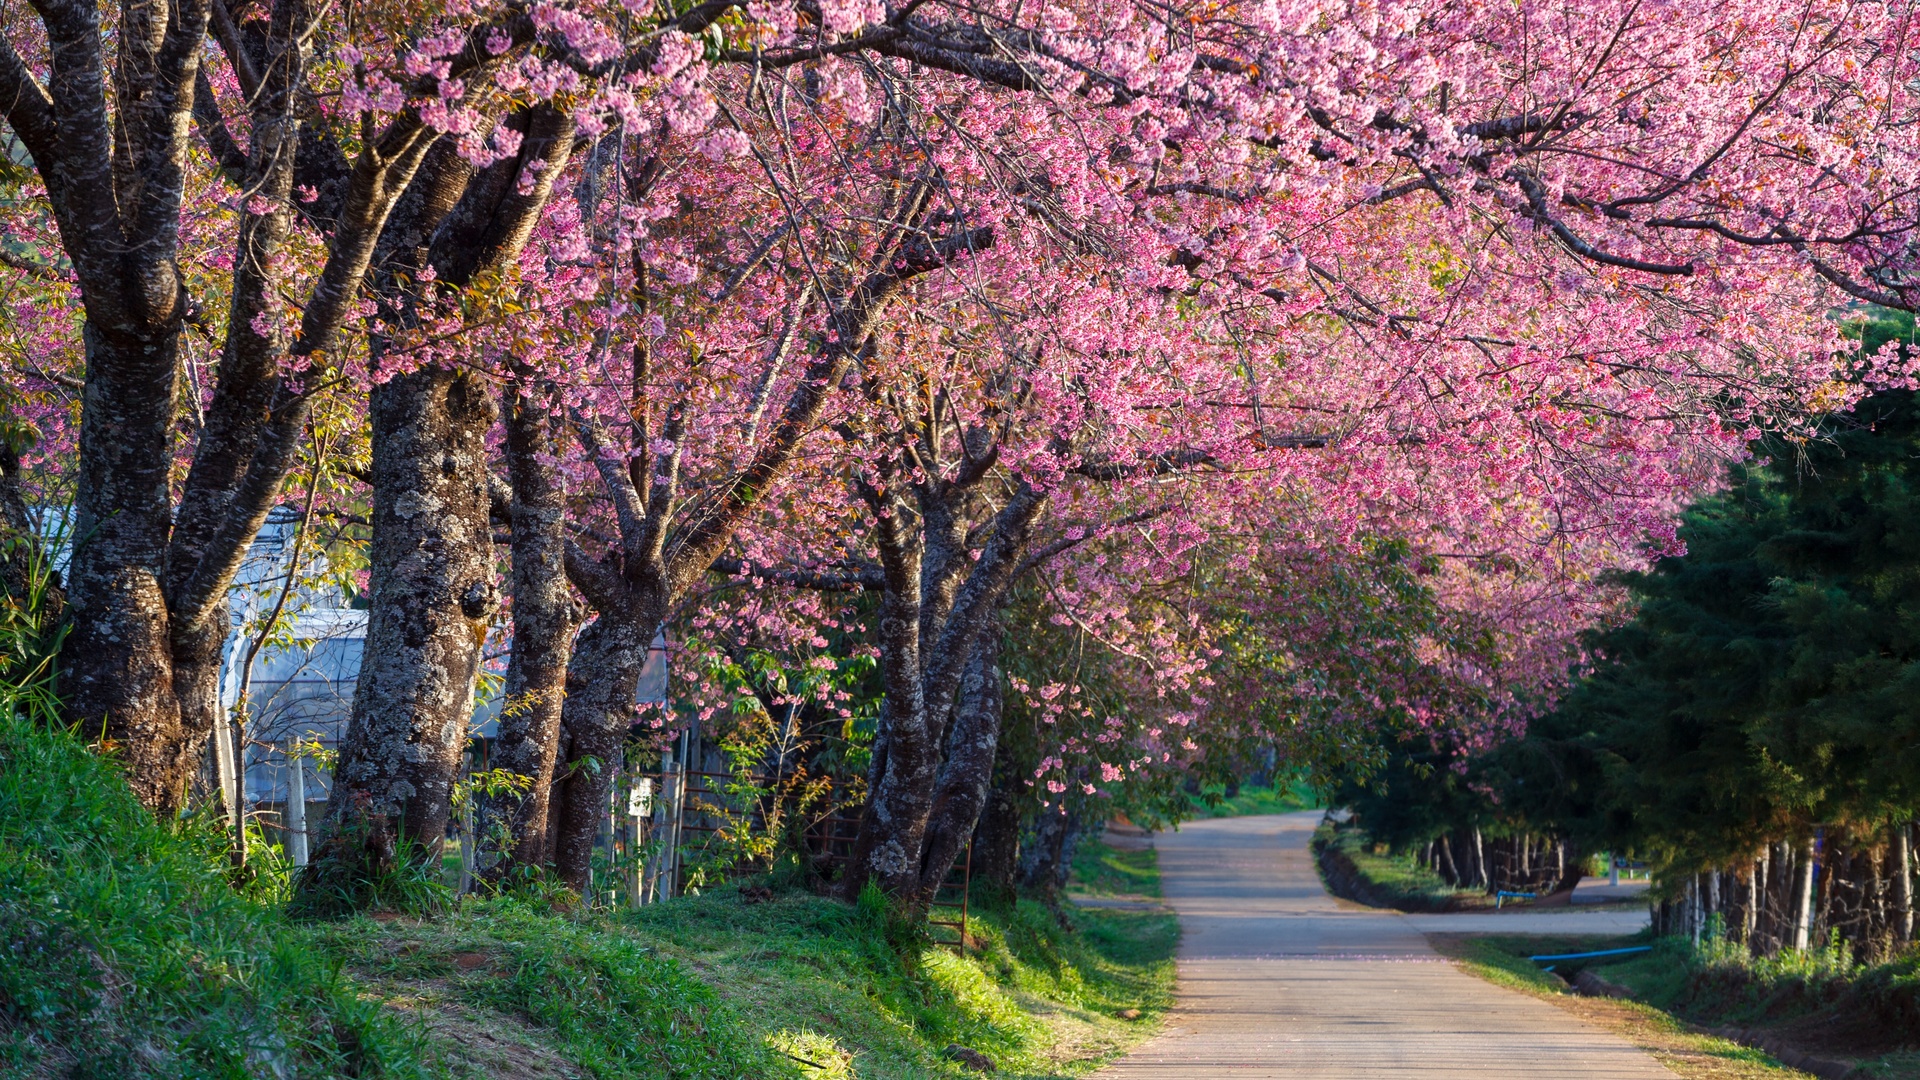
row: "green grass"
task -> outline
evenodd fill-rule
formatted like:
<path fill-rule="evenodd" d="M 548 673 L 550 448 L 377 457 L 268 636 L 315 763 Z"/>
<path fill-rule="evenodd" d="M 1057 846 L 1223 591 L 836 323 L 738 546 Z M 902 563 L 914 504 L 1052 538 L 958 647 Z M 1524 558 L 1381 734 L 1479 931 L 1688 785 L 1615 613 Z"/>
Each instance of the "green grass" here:
<path fill-rule="evenodd" d="M 1690 1021 L 1708 1025 L 1781 1030 L 1791 1040 L 1821 1051 L 1864 1057 L 1868 1075 L 1920 1076 L 1920 950 L 1880 964 L 1857 963 L 1838 943 L 1802 952 L 1785 950 L 1773 957 L 1752 957 L 1739 947 L 1710 939 L 1698 946 L 1684 939 L 1670 938 L 1655 942 L 1653 952 L 1608 970 L 1608 978 L 1634 991 L 1635 997 Z"/>
<path fill-rule="evenodd" d="M 1296 779 L 1267 787 L 1241 787 L 1233 797 L 1226 797 L 1224 785 L 1209 785 L 1189 798 L 1196 818 L 1214 818 L 1286 813 L 1323 807 L 1324 803 L 1319 793 L 1303 780 Z"/>
<path fill-rule="evenodd" d="M 884 902 L 852 905 L 796 892 L 751 906 L 735 894 L 717 891 L 631 911 L 557 916 L 513 899 L 467 902 L 439 920 L 376 922 L 360 919 L 317 929 L 316 941 L 384 996 L 436 1014 L 452 1009 L 487 1027 L 497 1018 L 529 1017 L 538 1023 L 533 1036 L 600 1077 L 856 1076 L 878 1078 L 968 1075 L 939 1054 L 956 1042 L 988 1055 L 1007 1075 L 1043 1077 L 1083 1074 L 1145 1036 L 1171 1001 L 1176 927 L 1170 914 L 1076 910 L 1062 915 L 1029 900 L 1003 911 L 974 912 L 968 931 L 976 946 L 962 956 L 892 922 Z M 1122 867 L 1127 891 L 1157 893 L 1157 873 L 1148 860 L 1086 844 L 1080 865 Z"/>
<path fill-rule="evenodd" d="M 1411 854 L 1378 850 L 1362 830 L 1349 826 L 1322 825 L 1313 836 L 1313 849 L 1320 858 L 1323 877 L 1335 894 L 1375 906 L 1415 911 L 1429 911 L 1491 903 L 1482 890 L 1455 888 L 1433 871 L 1419 865 Z M 1328 865 L 1343 863 L 1352 869 L 1352 881 L 1335 881 Z"/>
<path fill-rule="evenodd" d="M 361 916 L 339 921 L 297 922 L 284 915 L 285 882 L 271 863 L 245 892 L 229 886 L 221 836 L 213 822 L 161 827 L 133 801 L 115 767 L 67 733 L 38 727 L 0 714 L 0 931 L 9 951 L 0 967 L 0 1074 L 114 1078 L 295 1076 L 553 1078 L 928 1077 L 968 1075 L 940 1054 L 955 1042 L 989 1055 L 1011 1077 L 1082 1075 L 1146 1036 L 1171 1002 L 1177 923 L 1164 911 L 1054 910 L 1031 901 L 974 914 L 965 955 L 931 943 L 921 928 L 904 926 L 877 895 L 857 906 L 794 891 L 752 906 L 729 889 L 626 912 L 571 912 L 551 894 L 459 901 L 435 917 Z M 1124 852 L 1085 843 L 1075 864 L 1091 879 L 1073 888 L 1157 895 L 1153 852 Z"/>
<path fill-rule="evenodd" d="M 1156 850 L 1150 847 L 1135 849 L 1116 849 L 1103 843 L 1082 843 L 1075 849 L 1069 891 L 1077 895 L 1159 897 L 1159 875 Z"/>
<path fill-rule="evenodd" d="M 418 1026 L 363 998 L 330 958 L 309 950 L 269 896 L 238 893 L 228 885 L 220 835 L 210 822 L 187 822 L 175 830 L 161 827 L 135 802 L 116 769 L 67 733 L 38 728 L 0 700 L 0 939 L 8 950 L 0 969 L 0 1074 L 88 1077 L 251 1077 L 282 1068 L 303 1076 L 430 1076 L 435 1056 Z"/>

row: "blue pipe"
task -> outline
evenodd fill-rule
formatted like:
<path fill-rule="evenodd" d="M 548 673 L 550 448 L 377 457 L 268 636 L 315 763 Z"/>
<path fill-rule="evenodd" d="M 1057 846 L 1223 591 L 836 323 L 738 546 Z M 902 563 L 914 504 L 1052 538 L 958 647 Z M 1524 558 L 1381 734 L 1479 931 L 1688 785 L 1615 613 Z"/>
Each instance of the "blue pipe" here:
<path fill-rule="evenodd" d="M 1585 959 L 1609 956 L 1630 954 L 1651 951 L 1652 946 L 1644 946 L 1583 953 L 1541 955 L 1529 956 L 1529 960 L 1535 962 Z"/>

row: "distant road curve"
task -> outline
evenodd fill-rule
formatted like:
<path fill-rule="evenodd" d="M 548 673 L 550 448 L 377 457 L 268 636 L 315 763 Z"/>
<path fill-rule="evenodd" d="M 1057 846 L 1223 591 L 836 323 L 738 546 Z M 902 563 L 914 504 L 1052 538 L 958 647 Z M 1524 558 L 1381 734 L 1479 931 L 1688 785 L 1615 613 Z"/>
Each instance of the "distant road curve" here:
<path fill-rule="evenodd" d="M 1097 1076 L 1103 1080 L 1216 1080 L 1388 1078 L 1570 1078 L 1574 1080 L 1650 1080 L 1675 1077 L 1646 1053 L 1541 1001 L 1460 973 L 1428 946 L 1421 931 L 1630 932 L 1646 921 L 1642 913 L 1613 911 L 1409 916 L 1343 905 L 1324 893 L 1307 848 L 1320 811 L 1202 821 L 1156 837 L 1165 895 L 1182 922 L 1178 1002 L 1163 1033 Z"/>

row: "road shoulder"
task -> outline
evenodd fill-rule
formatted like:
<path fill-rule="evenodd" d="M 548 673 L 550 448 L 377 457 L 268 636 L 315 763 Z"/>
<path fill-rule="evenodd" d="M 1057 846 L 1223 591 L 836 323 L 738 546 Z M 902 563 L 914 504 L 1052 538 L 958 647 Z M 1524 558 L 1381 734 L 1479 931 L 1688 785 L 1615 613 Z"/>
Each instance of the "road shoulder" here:
<path fill-rule="evenodd" d="M 1428 933 L 1427 938 L 1436 951 L 1449 958 L 1457 968 L 1486 981 L 1542 999 L 1582 1021 L 1609 1032 L 1642 1049 L 1685 1080 L 1815 1080 L 1811 1075 L 1786 1066 L 1764 1052 L 1703 1032 L 1651 1006 L 1631 1001 L 1580 996 L 1567 991 L 1564 981 L 1493 945 L 1487 935 Z"/>

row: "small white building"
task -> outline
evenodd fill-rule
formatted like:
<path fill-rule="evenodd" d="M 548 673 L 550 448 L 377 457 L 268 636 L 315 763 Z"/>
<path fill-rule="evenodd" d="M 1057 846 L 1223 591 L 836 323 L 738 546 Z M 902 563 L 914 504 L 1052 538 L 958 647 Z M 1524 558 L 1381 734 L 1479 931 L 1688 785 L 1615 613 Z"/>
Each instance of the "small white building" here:
<path fill-rule="evenodd" d="M 336 750 L 347 729 L 364 646 L 368 614 L 339 592 L 302 591 L 288 597 L 283 616 L 285 627 L 255 653 L 248 696 L 251 706 L 245 732 L 245 802 L 285 804 L 290 786 L 287 749 L 298 743 L 315 743 L 327 750 Z M 220 680 L 221 701 L 228 716 L 240 699 L 243 668 L 258 621 L 273 610 L 285 577 L 299 516 L 283 509 L 272 514 L 256 539 L 231 591 L 231 630 L 225 649 Z M 506 661 L 505 627 L 495 627 L 477 694 L 472 734 L 483 739 L 496 735 L 500 688 Z M 636 702 L 658 704 L 667 700 L 668 670 L 664 637 L 656 637 L 641 676 Z M 308 762 L 303 778 L 307 802 L 325 802 L 329 777 Z"/>

